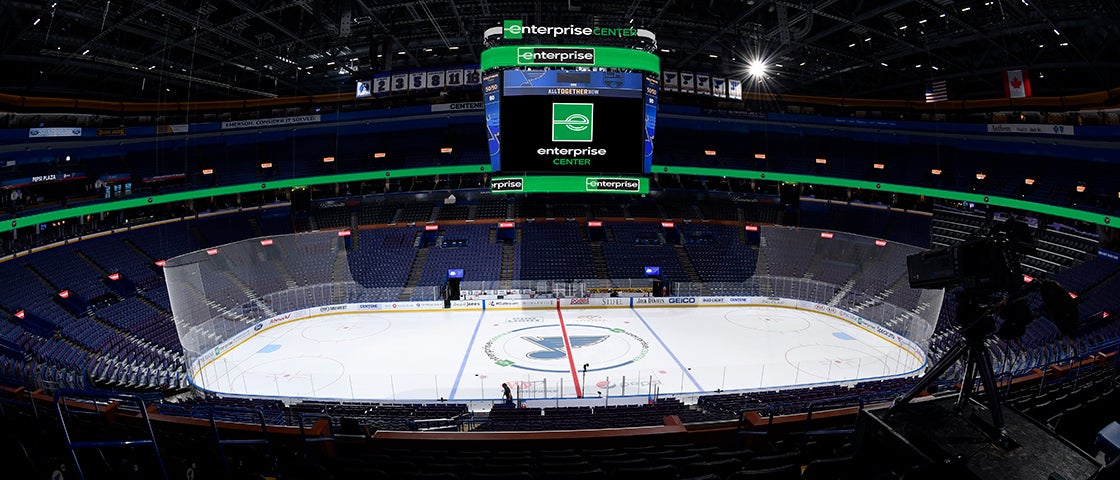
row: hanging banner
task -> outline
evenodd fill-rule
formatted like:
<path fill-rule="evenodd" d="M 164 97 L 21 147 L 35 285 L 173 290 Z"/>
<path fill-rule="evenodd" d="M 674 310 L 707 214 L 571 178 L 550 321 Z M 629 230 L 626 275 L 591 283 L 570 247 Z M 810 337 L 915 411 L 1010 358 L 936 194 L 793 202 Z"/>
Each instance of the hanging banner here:
<path fill-rule="evenodd" d="M 427 80 L 426 73 L 422 71 L 409 72 L 409 82 L 408 89 L 412 91 L 426 90 L 427 86 Z"/>
<path fill-rule="evenodd" d="M 742 81 L 734 79 L 730 79 L 728 82 L 728 97 L 735 100 L 742 100 Z"/>
<path fill-rule="evenodd" d="M 448 69 L 445 73 L 445 80 L 447 86 L 452 87 L 460 86 L 464 85 L 464 74 L 463 69 Z"/>
<path fill-rule="evenodd" d="M 391 78 L 389 74 L 378 74 L 373 78 L 372 87 L 373 93 L 380 95 L 390 93 L 390 88 Z"/>
<path fill-rule="evenodd" d="M 696 89 L 696 93 L 700 94 L 709 95 L 711 94 L 711 79 L 710 75 L 706 74 L 701 74 L 697 73 L 695 77 Z"/>
<path fill-rule="evenodd" d="M 680 76 L 678 71 L 664 71 L 662 74 L 662 85 L 664 90 L 674 92 L 679 91 L 680 87 Z"/>
<path fill-rule="evenodd" d="M 443 89 L 445 86 L 445 71 L 441 69 L 442 70 L 429 70 L 427 73 L 427 87 L 431 89 Z"/>
<path fill-rule="evenodd" d="M 721 98 L 727 98 L 727 79 L 725 78 L 713 77 L 711 81 L 712 83 L 712 95 Z"/>
<path fill-rule="evenodd" d="M 691 72 L 680 72 L 680 91 L 688 93 L 695 93 L 695 83 L 694 85 L 695 75 Z"/>
<path fill-rule="evenodd" d="M 408 73 L 400 73 L 398 74 L 393 74 L 391 78 L 391 92 L 393 93 L 408 92 Z"/>

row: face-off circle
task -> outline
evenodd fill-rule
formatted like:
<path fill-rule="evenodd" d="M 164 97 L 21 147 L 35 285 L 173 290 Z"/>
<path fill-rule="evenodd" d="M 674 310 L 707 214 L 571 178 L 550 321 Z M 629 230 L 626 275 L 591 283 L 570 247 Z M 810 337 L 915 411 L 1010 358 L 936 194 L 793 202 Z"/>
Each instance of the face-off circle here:
<path fill-rule="evenodd" d="M 797 310 L 770 307 L 765 309 L 753 308 L 740 308 L 728 312 L 723 316 L 728 322 L 742 328 L 773 333 L 790 333 L 804 331 L 811 328 L 811 322 Z"/>

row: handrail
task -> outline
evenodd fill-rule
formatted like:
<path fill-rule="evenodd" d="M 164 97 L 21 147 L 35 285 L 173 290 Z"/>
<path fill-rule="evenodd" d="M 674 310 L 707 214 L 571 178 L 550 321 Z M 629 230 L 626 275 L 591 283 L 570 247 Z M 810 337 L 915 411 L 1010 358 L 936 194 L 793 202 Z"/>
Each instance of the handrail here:
<path fill-rule="evenodd" d="M 269 460 L 273 463 L 272 470 L 276 471 L 275 458 L 268 436 L 268 429 L 263 410 L 258 408 L 216 405 L 218 406 L 201 406 L 196 408 L 207 410 L 209 423 L 213 432 L 219 456 L 222 460 L 224 474 L 229 477 L 232 473 L 228 458 L 225 453 L 225 445 L 265 445 L 268 453 Z M 215 414 L 220 412 L 249 414 L 258 420 L 262 437 L 246 439 L 222 439 Z"/>
<path fill-rule="evenodd" d="M 810 402 L 806 407 L 807 411 L 805 421 L 805 435 L 822 434 L 846 434 L 854 432 L 854 427 L 850 429 L 815 430 L 811 429 L 814 410 L 815 407 L 830 406 L 841 408 L 850 408 L 850 400 L 855 399 L 858 404 L 857 414 L 865 409 L 865 402 L 863 397 L 858 395 L 837 397 L 823 400 L 818 400 Z"/>
<path fill-rule="evenodd" d="M 59 389 L 54 396 L 54 402 L 67 446 L 79 478 L 84 480 L 86 478 L 77 454 L 77 449 L 93 449 L 144 446 L 152 446 L 162 479 L 169 479 L 155 436 L 144 400 L 141 396 L 119 392 L 114 392 L 68 389 Z M 62 408 L 68 397 L 74 399 L 102 399 L 108 401 L 131 401 L 136 403 L 148 435 L 148 439 L 134 439 L 87 441 L 77 441 L 73 439 L 67 421 L 69 414 L 69 408 Z M 96 411 L 100 415 L 103 411 L 98 407 Z"/>

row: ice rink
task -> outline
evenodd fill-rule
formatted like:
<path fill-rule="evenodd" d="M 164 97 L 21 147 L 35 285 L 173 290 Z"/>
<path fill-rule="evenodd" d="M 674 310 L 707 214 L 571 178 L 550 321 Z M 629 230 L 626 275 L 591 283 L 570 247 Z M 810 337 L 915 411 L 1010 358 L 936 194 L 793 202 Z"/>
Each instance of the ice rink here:
<path fill-rule="evenodd" d="M 830 314 L 788 307 L 751 305 L 694 307 L 447 310 L 321 314 L 264 328 L 191 372 L 196 386 L 215 392 L 247 395 L 393 401 L 442 399 L 460 401 L 500 398 L 502 383 L 509 383 L 520 398 L 666 395 L 781 387 L 911 375 L 925 367 L 924 358 L 866 327 Z"/>

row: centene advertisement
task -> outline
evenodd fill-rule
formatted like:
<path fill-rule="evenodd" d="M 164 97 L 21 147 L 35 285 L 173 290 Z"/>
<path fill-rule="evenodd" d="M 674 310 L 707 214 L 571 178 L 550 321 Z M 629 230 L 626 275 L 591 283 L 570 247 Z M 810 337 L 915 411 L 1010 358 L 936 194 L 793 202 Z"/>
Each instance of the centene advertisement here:
<path fill-rule="evenodd" d="M 501 170 L 507 172 L 585 173 L 593 172 L 643 173 L 646 130 L 643 81 L 642 74 L 623 72 L 593 72 L 558 70 L 508 70 L 503 72 L 502 93 L 500 105 L 501 131 Z"/>

